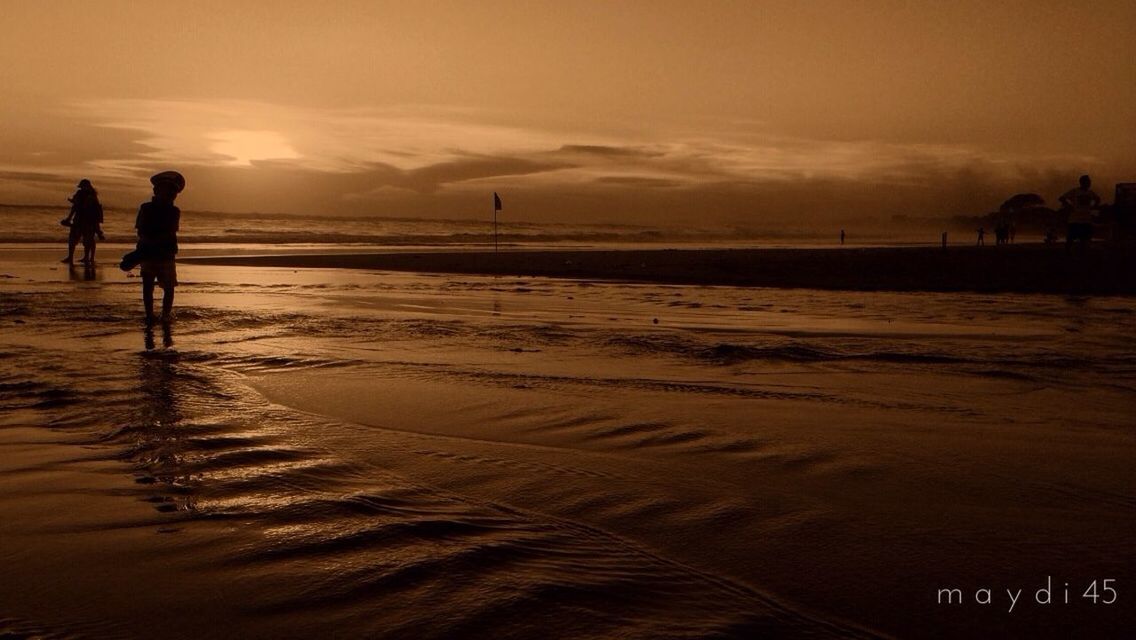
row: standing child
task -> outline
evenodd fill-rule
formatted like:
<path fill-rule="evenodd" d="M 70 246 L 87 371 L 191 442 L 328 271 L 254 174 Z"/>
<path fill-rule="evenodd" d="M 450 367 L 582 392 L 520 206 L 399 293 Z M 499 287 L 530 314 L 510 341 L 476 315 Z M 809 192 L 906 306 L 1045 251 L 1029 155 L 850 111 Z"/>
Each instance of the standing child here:
<path fill-rule="evenodd" d="M 135 226 L 138 236 L 137 251 L 143 284 L 143 299 L 147 323 L 154 322 L 153 297 L 155 283 L 163 289 L 161 320 L 168 323 L 172 318 L 172 307 L 177 279 L 175 257 L 178 251 L 177 236 L 180 220 L 180 211 L 173 203 L 185 186 L 185 178 L 177 171 L 166 171 L 150 177 L 154 194 L 151 201 L 141 204 Z"/>

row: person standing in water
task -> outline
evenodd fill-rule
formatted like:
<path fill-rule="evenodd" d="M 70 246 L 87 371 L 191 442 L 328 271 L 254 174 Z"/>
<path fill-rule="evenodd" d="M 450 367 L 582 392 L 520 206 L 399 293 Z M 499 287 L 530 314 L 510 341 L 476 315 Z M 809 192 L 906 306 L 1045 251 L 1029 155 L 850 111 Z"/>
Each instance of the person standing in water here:
<path fill-rule="evenodd" d="M 1066 240 L 1066 250 L 1070 251 L 1074 242 L 1080 242 L 1082 251 L 1087 249 L 1093 234 L 1092 219 L 1093 209 L 1100 206 L 1100 198 L 1091 188 L 1091 178 L 1087 175 L 1082 175 L 1079 180 L 1079 187 L 1070 190 L 1058 198 L 1060 202 L 1069 212 Z"/>
<path fill-rule="evenodd" d="M 100 240 L 104 237 L 101 228 L 103 220 L 103 210 L 96 191 L 89 179 L 82 179 L 77 186 L 77 191 L 69 200 L 72 204 L 68 216 L 60 221 L 62 225 L 69 227 L 68 254 L 61 262 L 68 264 L 73 264 L 73 255 L 77 244 L 82 241 L 84 247 L 83 264 L 94 265 L 96 235 Z"/>
<path fill-rule="evenodd" d="M 163 289 L 161 320 L 166 323 L 172 320 L 172 308 L 177 280 L 175 257 L 178 251 L 177 236 L 180 220 L 180 210 L 174 205 L 174 201 L 185 186 L 185 178 L 177 171 L 165 171 L 151 177 L 153 195 L 152 200 L 141 205 L 135 225 L 138 237 L 136 252 L 140 264 L 143 289 L 143 299 L 147 323 L 154 322 L 153 299 L 155 283 Z"/>

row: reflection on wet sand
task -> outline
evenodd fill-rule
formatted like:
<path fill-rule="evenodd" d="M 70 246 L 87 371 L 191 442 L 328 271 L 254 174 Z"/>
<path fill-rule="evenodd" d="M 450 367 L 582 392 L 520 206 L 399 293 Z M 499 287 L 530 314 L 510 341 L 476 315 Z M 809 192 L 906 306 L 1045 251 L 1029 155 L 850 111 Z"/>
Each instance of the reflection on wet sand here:
<path fill-rule="evenodd" d="M 155 509 L 162 511 L 192 510 L 194 492 L 192 478 L 185 460 L 186 446 L 184 437 L 181 432 L 183 419 L 181 380 L 178 352 L 170 349 L 174 345 L 170 323 L 160 324 L 162 348 L 156 350 L 154 326 L 146 326 L 144 330 L 145 351 L 139 353 L 139 385 L 141 402 L 136 415 L 137 437 L 133 447 L 133 460 L 143 474 L 136 480 L 143 484 L 160 484 L 165 495 L 153 495 L 148 500 L 158 503 Z"/>
<path fill-rule="evenodd" d="M 104 279 L 102 271 L 92 264 L 81 265 L 71 264 L 68 269 L 69 280 L 76 282 L 102 282 Z"/>

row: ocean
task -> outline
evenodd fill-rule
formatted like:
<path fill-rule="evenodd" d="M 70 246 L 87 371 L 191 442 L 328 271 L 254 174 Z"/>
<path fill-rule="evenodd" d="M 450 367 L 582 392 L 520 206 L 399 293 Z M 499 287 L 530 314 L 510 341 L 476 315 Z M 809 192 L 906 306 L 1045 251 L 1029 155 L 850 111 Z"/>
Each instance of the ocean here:
<path fill-rule="evenodd" d="M 834 223 L 821 227 L 774 222 L 739 225 L 713 224 L 605 224 L 573 221 L 553 222 L 516 221 L 503 211 L 498 217 L 498 242 L 507 247 L 577 247 L 666 246 L 818 247 L 839 245 L 840 228 L 848 226 L 848 245 L 867 246 L 938 244 L 940 232 L 935 222 L 893 224 L 881 221 Z M 232 249 L 245 245 L 297 248 L 307 246 L 326 248 L 350 247 L 482 249 L 494 243 L 493 220 L 488 215 L 485 220 L 392 218 L 349 214 L 337 216 L 183 211 L 179 241 L 184 245 Z M 58 222 L 68 213 L 65 207 L 0 205 L 0 244 L 66 243 L 66 231 Z M 109 208 L 105 208 L 105 232 L 110 243 L 133 243 L 136 208 Z M 972 242 L 969 233 L 959 241 Z"/>
<path fill-rule="evenodd" d="M 8 212 L 12 241 L 0 246 L 0 631 L 4 637 L 93 638 L 310 637 L 409 638 L 1120 637 L 1136 623 L 1130 602 L 1136 527 L 1133 414 L 1136 404 L 1136 301 L 1132 298 L 756 289 L 360 271 L 180 265 L 174 324 L 144 327 L 137 280 L 113 266 L 125 242 L 99 249 L 105 264 L 89 271 L 58 264 L 61 246 L 33 242 L 59 211 Z M 485 243 L 474 223 L 340 221 L 330 234 L 311 220 L 250 217 L 185 223 L 187 251 L 281 251 L 279 244 L 256 244 L 257 233 L 294 233 L 300 244 L 348 236 L 334 251 L 387 234 L 401 242 Z M 115 212 L 106 223 L 113 240 L 127 222 Z M 1046 605 L 1033 595 L 1049 581 L 1053 596 Z M 573 227 L 570 242 L 597 241 Z M 559 234 L 539 227 L 537 245 Z"/>

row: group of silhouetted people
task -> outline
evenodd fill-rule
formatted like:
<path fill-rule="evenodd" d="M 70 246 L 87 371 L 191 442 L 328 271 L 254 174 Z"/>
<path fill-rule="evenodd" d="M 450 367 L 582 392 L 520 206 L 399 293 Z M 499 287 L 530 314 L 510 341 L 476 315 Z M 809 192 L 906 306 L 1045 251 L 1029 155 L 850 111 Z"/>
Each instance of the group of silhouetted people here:
<path fill-rule="evenodd" d="M 994 230 L 996 245 L 1012 244 L 1016 235 L 1016 231 L 1014 223 L 1009 220 L 1000 220 L 994 225 Z M 986 232 L 984 227 L 977 228 L 977 246 L 984 246 Z"/>
<path fill-rule="evenodd" d="M 71 206 L 69 213 L 60 223 L 69 228 L 68 245 L 68 254 L 61 262 L 73 264 L 75 248 L 81 242 L 83 246 L 83 256 L 80 263 L 93 266 L 97 241 L 105 239 L 101 226 L 103 222 L 103 210 L 96 191 L 89 179 L 82 179 L 78 184 L 76 193 L 69 199 Z"/>
<path fill-rule="evenodd" d="M 119 267 L 126 272 L 139 267 L 142 280 L 144 305 L 147 324 L 155 322 L 153 297 L 155 284 L 164 289 L 160 320 L 167 322 L 172 319 L 172 308 L 177 280 L 175 256 L 178 252 L 177 234 L 180 222 L 180 210 L 173 203 L 185 186 L 185 178 L 177 171 L 164 171 L 149 178 L 153 188 L 153 199 L 141 205 L 136 220 L 137 243 L 135 249 L 123 257 Z M 97 240 L 106 240 L 103 231 L 103 209 L 96 190 L 89 179 L 83 179 L 78 184 L 76 193 L 70 198 L 71 208 L 68 215 L 60 223 L 69 228 L 68 253 L 62 262 L 73 265 L 75 248 L 81 242 L 84 249 L 81 263 L 90 267 L 94 265 Z"/>
<path fill-rule="evenodd" d="M 1092 181 L 1089 175 L 1082 175 L 1079 180 L 1079 186 L 1069 190 L 1059 197 L 1063 212 L 1067 212 L 1066 248 L 1070 252 L 1076 244 L 1082 252 L 1086 250 L 1093 237 L 1093 222 L 1094 212 L 1100 208 L 1101 199 L 1091 188 Z M 1009 244 L 1013 242 L 1016 234 L 1015 226 L 1013 220 L 1003 219 L 996 224 L 994 229 L 997 245 Z M 1045 234 L 1045 243 L 1050 244 L 1056 242 L 1058 232 L 1055 227 L 1050 227 Z M 977 231 L 976 245 L 981 246 L 985 245 L 986 229 L 980 226 Z M 945 236 L 943 242 L 945 247 Z"/>

